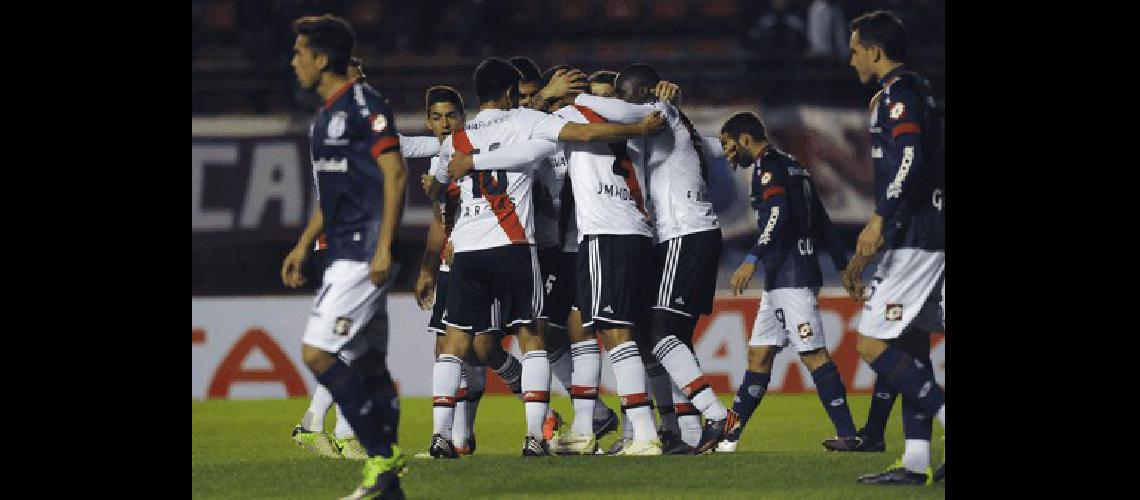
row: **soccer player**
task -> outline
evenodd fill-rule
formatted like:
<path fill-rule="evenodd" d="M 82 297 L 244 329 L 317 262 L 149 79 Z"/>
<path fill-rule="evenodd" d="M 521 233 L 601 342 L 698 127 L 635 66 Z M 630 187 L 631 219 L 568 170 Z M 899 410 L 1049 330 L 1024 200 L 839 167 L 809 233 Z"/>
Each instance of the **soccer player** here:
<path fill-rule="evenodd" d="M 793 158 L 779 150 L 768 141 L 761 121 L 753 113 L 743 112 L 731 116 L 721 128 L 722 146 L 731 163 L 740 167 L 752 166 L 752 205 L 757 211 L 757 222 L 761 232 L 759 239 L 731 278 L 734 296 L 748 287 L 760 260 L 764 269 L 764 288 L 749 344 L 749 367 L 738 391 L 734 407 L 746 424 L 760 402 L 769 382 L 773 359 L 784 346 L 793 345 L 810 371 L 820 400 L 837 432 L 830 449 L 851 451 L 858 443 L 846 396 L 846 390 L 838 371 L 827 350 L 818 307 L 817 293 L 822 281 L 816 246 L 827 250 L 838 271 L 847 266 L 847 256 L 807 171 Z M 725 453 L 735 451 L 743 425 L 717 448 Z"/>
<path fill-rule="evenodd" d="M 522 79 L 518 85 L 520 94 L 519 105 L 526 108 L 537 109 L 536 98 L 543 87 L 541 82 L 542 76 L 540 69 L 534 61 L 527 57 L 523 56 L 515 56 L 508 61 L 522 74 Z"/>
<path fill-rule="evenodd" d="M 581 125 L 526 108 L 518 108 L 520 72 L 506 61 L 493 57 L 482 62 L 475 71 L 474 81 L 481 110 L 473 120 L 442 144 L 440 161 L 449 163 L 448 169 L 459 185 L 461 204 L 452 237 L 454 252 L 448 297 L 445 348 L 436 361 L 433 379 L 434 409 L 433 455 L 448 454 L 453 445 L 444 433 L 444 423 L 450 421 L 463 358 L 472 347 L 471 335 L 486 328 L 481 315 L 496 297 L 502 301 L 501 323 L 508 334 L 517 335 L 523 353 L 522 385 L 525 401 L 527 428 L 523 456 L 541 456 L 549 453 L 548 443 L 543 438 L 542 426 L 549 404 L 550 370 L 542 337 L 531 326 L 543 308 L 533 233 L 532 196 L 533 170 L 539 162 L 526 161 L 516 170 L 482 170 L 466 175 L 474 163 L 473 155 L 536 139 L 544 141 L 615 141 L 658 132 L 662 124 L 659 116 L 635 125 Z M 485 361 L 485 354 L 476 346 L 476 354 Z"/>
<path fill-rule="evenodd" d="M 600 70 L 590 75 L 589 79 L 590 85 L 590 94 L 602 97 L 616 97 L 616 92 L 614 87 L 614 83 L 617 76 L 616 72 L 605 70 Z"/>
<path fill-rule="evenodd" d="M 328 265 L 303 339 L 302 354 L 304 362 L 341 408 L 367 453 L 361 485 L 347 498 L 364 498 L 379 495 L 402 497 L 398 476 L 405 468 L 405 460 L 396 442 L 400 402 L 385 366 L 386 353 L 374 339 L 361 334 L 362 327 L 385 306 L 384 296 L 394 274 L 393 239 L 401 217 L 406 174 L 392 113 L 380 93 L 365 83 L 348 79 L 347 68 L 355 40 L 351 27 L 342 18 L 326 15 L 299 18 L 293 25 L 296 36 L 291 64 L 302 89 L 317 91 L 325 101 L 310 130 L 315 185 L 320 204 L 305 229 L 296 248 L 286 258 L 282 271 L 283 282 L 294 287 L 304 284 L 301 267 L 315 238 L 323 231 L 328 235 Z"/>
<path fill-rule="evenodd" d="M 676 91 L 676 85 L 662 81 L 656 70 L 646 64 L 634 64 L 622 69 L 615 80 L 617 99 L 581 94 L 574 102 L 596 111 L 598 119 L 626 123 L 640 119 L 650 112 L 660 111 L 669 123 L 665 133 L 642 141 L 630 141 L 633 163 L 644 162 L 649 181 L 648 198 L 656 230 L 653 265 L 649 270 L 656 295 L 650 306 L 647 335 L 639 339 L 646 350 L 651 350 L 654 362 L 647 364 L 658 406 L 672 406 L 676 413 L 695 425 L 680 429 L 679 418 L 662 418 L 682 434 L 666 452 L 674 454 L 707 453 L 739 425 L 739 417 L 724 407 L 704 378 L 691 348 L 692 337 L 699 315 L 711 313 L 721 242 L 719 223 L 708 197 L 706 155 L 703 149 L 703 140 L 683 113 L 667 101 Z M 706 426 L 700 430 L 699 414 L 706 416 Z M 662 411 L 663 417 L 673 412 Z"/>
<path fill-rule="evenodd" d="M 924 335 L 945 326 L 945 244 L 943 203 L 944 178 L 942 116 L 926 80 L 906 67 L 906 36 L 899 17 L 887 11 L 873 11 L 851 21 L 850 62 L 862 83 L 872 83 L 882 88 L 873 101 L 870 127 L 876 209 L 857 239 L 856 252 L 842 276 L 848 292 L 865 300 L 859 327 L 858 351 L 879 377 L 897 389 L 903 400 L 905 447 L 903 457 L 883 473 L 861 476 L 860 484 L 926 484 L 944 477 L 944 462 L 934 474 L 930 465 L 931 416 L 937 419 L 945 430 L 944 392 L 935 380 L 932 367 L 896 344 L 907 330 Z M 878 266 L 871 286 L 863 293 L 860 274 L 878 252 Z"/>

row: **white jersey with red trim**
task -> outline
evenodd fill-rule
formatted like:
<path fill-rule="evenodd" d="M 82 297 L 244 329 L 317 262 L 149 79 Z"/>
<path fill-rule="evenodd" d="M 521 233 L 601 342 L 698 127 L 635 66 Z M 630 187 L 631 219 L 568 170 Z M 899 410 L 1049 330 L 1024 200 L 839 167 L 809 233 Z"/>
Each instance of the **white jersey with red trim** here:
<path fill-rule="evenodd" d="M 539 250 L 561 245 L 561 251 L 577 252 L 577 231 L 572 196 L 564 196 L 564 192 L 568 170 L 567 154 L 560 143 L 556 153 L 542 160 L 547 163 L 536 171 L 534 204 L 535 208 L 535 238 Z"/>
<path fill-rule="evenodd" d="M 635 141 L 614 143 L 564 143 L 564 150 L 568 163 L 568 173 L 572 186 L 579 243 L 588 235 L 640 235 L 653 237 L 653 230 L 645 203 L 644 183 L 645 177 L 641 161 L 634 162 L 631 158 L 642 154 L 641 148 L 629 148 Z M 571 122 L 580 123 L 593 123 L 606 122 L 602 117 L 587 107 L 570 105 L 559 109 L 555 114 Z"/>
<path fill-rule="evenodd" d="M 702 158 L 694 147 L 693 138 L 678 109 L 671 104 L 658 102 L 643 104 L 633 104 L 618 99 L 604 98 L 582 94 L 575 100 L 578 104 L 588 106 L 606 119 L 620 123 L 636 123 L 655 111 L 659 111 L 668 123 L 664 132 L 648 138 L 627 141 L 631 148 L 647 147 L 648 164 L 641 163 L 644 157 L 634 156 L 634 163 L 648 172 L 649 183 L 648 200 L 656 231 L 656 241 L 661 242 L 689 234 L 719 228 L 718 218 L 709 197 Z M 698 136 L 699 146 L 704 147 L 704 139 Z"/>
<path fill-rule="evenodd" d="M 532 192 L 535 168 L 541 166 L 540 160 L 521 172 L 497 170 L 474 170 L 456 181 L 460 194 L 460 205 L 451 239 L 455 252 L 475 251 L 513 244 L 535 244 L 532 204 Z M 464 130 L 451 135 L 442 145 L 439 158 L 440 165 L 447 165 L 456 150 L 470 154 L 482 151 L 492 151 L 502 146 L 532 139 L 556 141 L 566 121 L 556 116 L 524 108 L 516 108 L 511 110 L 483 109 L 465 125 Z"/>
<path fill-rule="evenodd" d="M 458 195 L 458 186 L 453 182 L 449 182 L 440 197 L 435 204 L 441 214 L 446 214 L 446 203 L 447 197 Z M 444 165 L 440 163 L 439 156 L 431 156 L 428 174 L 437 177 L 439 172 L 443 169 Z M 446 258 L 441 255 L 439 270 L 445 272 L 450 272 L 450 267 Z M 446 251 L 445 250 L 450 238 L 450 231 L 445 227 L 444 237 L 441 246 L 440 252 Z"/>

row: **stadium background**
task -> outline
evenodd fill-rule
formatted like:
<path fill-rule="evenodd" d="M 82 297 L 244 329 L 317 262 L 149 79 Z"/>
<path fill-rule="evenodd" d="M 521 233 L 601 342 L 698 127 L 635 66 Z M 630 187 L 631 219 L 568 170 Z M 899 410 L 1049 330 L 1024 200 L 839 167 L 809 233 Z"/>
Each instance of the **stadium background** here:
<path fill-rule="evenodd" d="M 192 2 L 192 249 L 193 398 L 302 396 L 316 384 L 300 362 L 300 336 L 318 277 L 310 273 L 307 287 L 293 291 L 280 285 L 279 264 L 295 242 L 313 206 L 306 130 L 320 99 L 313 93 L 299 90 L 289 66 L 293 38 L 289 23 L 298 16 L 330 12 L 345 17 L 357 31 L 357 56 L 363 58 L 368 81 L 388 97 L 396 113 L 396 126 L 404 135 L 428 135 L 423 116 L 423 91 L 431 85 L 448 84 L 463 93 L 469 116 L 478 108 L 470 80 L 474 67 L 486 56 L 530 56 L 542 69 L 565 61 L 586 71 L 617 70 L 631 62 L 648 62 L 683 88 L 683 107 L 701 133 L 715 136 L 723 120 L 738 110 L 754 110 L 764 119 L 773 142 L 810 168 L 823 200 L 849 247 L 873 208 L 865 108 L 875 89 L 861 85 L 847 63 L 847 21 L 861 13 L 883 7 L 900 14 L 910 33 L 911 65 L 930 78 L 938 94 L 944 94 L 944 1 L 861 0 L 837 2 L 818 0 L 564 0 L 560 1 L 472 0 L 414 2 L 390 1 L 203 1 Z M 408 295 L 419 263 L 429 215 L 428 202 L 415 182 L 427 167 L 427 159 L 409 160 L 408 204 L 399 236 L 402 270 L 389 306 L 393 320 L 391 365 L 404 395 L 427 394 L 430 389 L 431 338 L 423 331 L 427 316 Z M 700 324 L 696 352 L 721 393 L 738 383 L 744 367 L 744 340 L 750 328 L 763 278 L 757 277 L 749 299 L 719 298 L 714 315 Z M 710 191 L 723 226 L 725 245 L 718 281 L 722 290 L 757 234 L 753 212 L 748 206 L 748 171 L 734 171 L 720 161 L 712 163 Z M 851 392 L 867 391 L 874 377 L 855 355 L 853 331 L 859 309 L 836 289 L 838 276 L 824 257 L 825 288 L 821 304 L 830 346 Z M 781 353 L 774 373 L 772 392 L 811 391 L 811 379 L 791 353 Z M 932 353 L 940 383 L 944 383 L 941 336 L 934 337 Z M 503 389 L 494 376 L 488 378 L 488 392 Z M 843 19 L 833 24 L 819 22 L 837 11 Z M 607 362 L 602 388 L 613 387 Z"/>

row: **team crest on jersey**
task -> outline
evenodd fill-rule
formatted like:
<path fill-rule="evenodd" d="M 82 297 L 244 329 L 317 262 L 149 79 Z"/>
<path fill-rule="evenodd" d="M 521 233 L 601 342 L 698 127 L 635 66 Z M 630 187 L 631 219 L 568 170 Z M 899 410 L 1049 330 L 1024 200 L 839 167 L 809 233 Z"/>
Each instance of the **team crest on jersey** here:
<path fill-rule="evenodd" d="M 806 340 L 813 335 L 813 331 L 809 322 L 798 324 L 797 328 L 801 340 Z"/>
<path fill-rule="evenodd" d="M 372 130 L 377 133 L 383 132 L 387 126 L 387 121 L 384 115 L 380 114 L 374 116 L 372 123 Z"/>
<path fill-rule="evenodd" d="M 905 104 L 902 102 L 896 102 L 891 104 L 889 110 L 890 119 L 897 120 L 901 118 L 905 115 Z"/>
<path fill-rule="evenodd" d="M 327 130 L 327 135 L 329 139 L 335 139 L 340 137 L 344 134 L 346 127 L 347 113 L 343 111 L 336 111 L 330 119 Z"/>
<path fill-rule="evenodd" d="M 761 185 L 767 185 L 771 180 L 772 176 L 771 172 L 764 172 L 761 177 Z"/>
<path fill-rule="evenodd" d="M 347 317 L 338 317 L 335 324 L 334 329 L 334 334 L 342 336 L 347 336 L 351 328 L 352 323 L 352 319 Z"/>
<path fill-rule="evenodd" d="M 901 321 L 903 314 L 903 306 L 900 304 L 886 304 L 886 321 Z"/>

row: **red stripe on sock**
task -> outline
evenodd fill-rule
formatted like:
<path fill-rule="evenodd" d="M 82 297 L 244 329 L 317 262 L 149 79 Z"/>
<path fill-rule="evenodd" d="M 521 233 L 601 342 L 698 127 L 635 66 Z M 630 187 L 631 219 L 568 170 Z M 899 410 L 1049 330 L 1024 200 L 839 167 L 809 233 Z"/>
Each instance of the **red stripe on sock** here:
<path fill-rule="evenodd" d="M 699 413 L 693 404 L 675 404 L 674 408 L 676 412 L 679 416 L 681 415 L 694 414 L 694 413 L 699 414 Z"/>
<path fill-rule="evenodd" d="M 549 391 L 526 391 L 524 394 L 524 402 L 549 402 Z"/>
<path fill-rule="evenodd" d="M 647 393 L 632 393 L 634 394 L 622 395 L 620 397 L 621 405 L 625 407 L 648 404 L 649 400 Z"/>
<path fill-rule="evenodd" d="M 685 385 L 682 389 L 683 394 L 689 399 L 691 400 L 694 394 L 699 392 L 704 389 L 706 389 L 710 386 L 702 374 L 689 383 Z"/>
<path fill-rule="evenodd" d="M 588 399 L 596 399 L 598 394 L 598 388 L 590 386 L 571 386 L 571 398 Z"/>
<path fill-rule="evenodd" d="M 433 406 L 443 406 L 454 407 L 456 404 L 456 397 L 439 396 L 435 396 L 433 399 Z"/>

